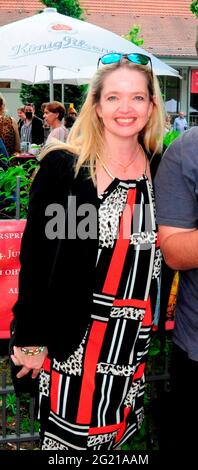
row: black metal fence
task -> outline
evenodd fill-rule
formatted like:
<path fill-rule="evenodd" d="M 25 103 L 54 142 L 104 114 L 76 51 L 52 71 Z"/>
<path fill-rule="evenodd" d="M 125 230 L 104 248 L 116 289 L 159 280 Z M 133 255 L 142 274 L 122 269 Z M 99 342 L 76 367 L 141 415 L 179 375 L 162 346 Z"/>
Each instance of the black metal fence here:
<path fill-rule="evenodd" d="M 7 383 L 7 374 L 4 370 L 1 375 L 0 394 L 0 405 L 1 413 L 0 426 L 1 430 L 0 435 L 0 449 L 4 449 L 9 448 L 15 450 L 20 450 L 22 444 L 28 444 L 28 449 L 35 448 L 39 440 L 39 432 L 35 432 L 34 398 L 26 397 L 26 415 L 24 419 L 24 403 L 21 407 L 21 403 L 24 399 L 16 397 L 13 386 L 9 383 Z M 28 431 L 22 429 L 22 423 L 26 423 L 24 427 L 28 428 Z"/>

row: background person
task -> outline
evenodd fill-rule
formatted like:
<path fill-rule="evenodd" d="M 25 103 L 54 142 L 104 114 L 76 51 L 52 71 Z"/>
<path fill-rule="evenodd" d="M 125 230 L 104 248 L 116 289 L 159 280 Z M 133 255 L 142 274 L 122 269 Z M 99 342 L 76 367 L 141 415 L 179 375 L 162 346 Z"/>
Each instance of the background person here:
<path fill-rule="evenodd" d="M 20 131 L 20 137 L 22 149 L 25 148 L 25 151 L 28 151 L 29 144 L 36 144 L 40 145 L 44 143 L 44 135 L 43 122 L 40 118 L 35 115 L 35 106 L 31 103 L 27 103 L 24 108 L 25 116 L 25 120 L 21 123 L 19 127 Z"/>
<path fill-rule="evenodd" d="M 51 130 L 50 127 L 44 119 L 43 120 L 44 137 L 44 143 L 45 145 L 48 136 Z M 48 102 L 43 102 L 41 105 L 41 110 L 43 116 L 45 108 L 47 106 Z"/>
<path fill-rule="evenodd" d="M 185 117 L 184 112 L 180 111 L 182 112 L 179 112 L 179 116 L 175 118 L 173 125 L 173 129 L 181 133 L 188 129 L 188 124 Z"/>
<path fill-rule="evenodd" d="M 56 139 L 62 142 L 66 142 L 68 134 L 68 130 L 65 127 L 62 122 L 66 111 L 65 107 L 62 103 L 57 101 L 52 101 L 54 102 L 47 103 L 44 109 L 44 115 L 43 113 L 44 120 L 48 125 L 51 129 L 46 141 L 46 144 L 48 144 L 53 140 L 51 139 Z"/>
<path fill-rule="evenodd" d="M 172 118 L 170 114 L 167 114 L 165 117 L 165 125 L 164 134 L 165 134 L 171 131 L 173 127 L 172 126 Z"/>
<path fill-rule="evenodd" d="M 69 130 L 70 130 L 75 122 L 75 121 L 77 117 L 77 112 L 75 108 L 74 109 L 74 105 L 75 104 L 71 103 L 70 104 L 67 115 L 65 119 L 65 127 Z"/>
<path fill-rule="evenodd" d="M 42 449 L 83 450 L 114 449 L 130 437 L 140 427 L 143 420 L 144 370 L 151 333 L 160 273 L 160 252 L 156 231 L 154 202 L 149 161 L 159 160 L 164 128 L 163 106 L 157 80 L 153 76 L 148 56 L 136 54 L 125 55 L 113 53 L 101 58 L 102 64 L 93 78 L 86 100 L 69 136 L 68 144 L 60 144 L 49 152 L 45 149 L 39 170 L 32 184 L 27 223 L 23 238 L 20 258 L 21 264 L 18 301 L 14 307 L 15 325 L 14 351 L 12 357 L 14 364 L 23 366 L 18 374 L 19 379 L 29 373 L 35 378 L 40 372 L 40 414 L 42 434 Z M 50 219 L 44 215 L 55 202 L 65 209 L 66 227 L 62 210 L 60 219 L 61 225 L 61 241 L 53 237 L 53 230 L 47 230 L 46 223 Z"/>
<path fill-rule="evenodd" d="M 9 163 L 9 156 L 7 152 L 6 148 L 2 139 L 0 137 L 0 170 L 2 170 L 6 171 L 8 169 Z"/>
<path fill-rule="evenodd" d="M 17 124 L 20 132 L 20 128 L 24 121 L 26 117 L 25 112 L 25 107 L 23 106 L 18 108 L 17 109 L 17 110 L 18 119 Z"/>
<path fill-rule="evenodd" d="M 0 137 L 2 140 L 6 148 L 7 154 L 8 152 L 9 157 L 13 156 L 15 153 L 20 151 L 20 142 L 18 128 L 17 124 L 14 118 L 6 114 L 6 103 L 5 99 L 1 93 L 0 95 Z M 14 158 L 13 160 L 9 160 L 12 165 L 14 162 Z"/>
<path fill-rule="evenodd" d="M 176 458 L 186 453 L 189 458 L 196 448 L 197 438 L 194 428 L 198 421 L 198 404 L 197 400 L 198 392 L 198 296 L 198 257 L 197 253 L 198 235 L 198 203 L 197 199 L 198 191 L 198 156 L 197 152 L 198 138 L 198 128 L 194 127 L 173 142 L 165 153 L 156 176 L 156 199 L 157 221 L 159 225 L 159 229 L 161 248 L 167 264 L 174 270 L 179 270 L 179 289 L 177 298 L 175 324 L 173 335 L 173 347 L 171 365 L 171 401 L 170 412 L 167 416 L 167 432 L 165 448 L 174 450 Z"/>

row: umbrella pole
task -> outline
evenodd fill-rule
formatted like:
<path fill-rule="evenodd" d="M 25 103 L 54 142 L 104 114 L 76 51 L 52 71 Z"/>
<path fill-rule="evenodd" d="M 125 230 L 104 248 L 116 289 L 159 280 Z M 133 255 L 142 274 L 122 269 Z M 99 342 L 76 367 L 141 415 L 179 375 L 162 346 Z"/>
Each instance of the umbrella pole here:
<path fill-rule="evenodd" d="M 64 103 L 64 82 L 62 82 L 61 85 L 61 99 L 63 105 Z"/>
<path fill-rule="evenodd" d="M 49 66 L 49 70 L 50 84 L 50 102 L 54 100 L 54 96 L 53 81 L 53 66 Z"/>

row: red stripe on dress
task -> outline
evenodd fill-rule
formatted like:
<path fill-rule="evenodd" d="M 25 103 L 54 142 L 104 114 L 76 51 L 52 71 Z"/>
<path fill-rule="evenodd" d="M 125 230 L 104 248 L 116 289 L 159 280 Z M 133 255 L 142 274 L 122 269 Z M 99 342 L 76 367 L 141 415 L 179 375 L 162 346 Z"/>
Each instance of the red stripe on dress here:
<path fill-rule="evenodd" d="M 80 424 L 89 424 L 91 419 L 92 405 L 93 395 L 95 387 L 95 378 L 96 368 L 105 332 L 107 324 L 95 321 L 94 321 L 92 325 L 86 349 L 84 363 L 82 382 L 79 403 L 76 422 Z"/>
<path fill-rule="evenodd" d="M 142 322 L 142 326 L 151 326 L 152 324 L 152 315 L 151 306 L 150 297 L 147 302 L 147 305 L 144 317 Z"/>
<path fill-rule="evenodd" d="M 131 222 L 133 214 L 136 197 L 136 189 L 129 189 L 128 191 L 127 202 L 121 218 L 120 225 L 120 229 L 118 237 L 110 264 L 105 281 L 102 292 L 106 294 L 116 295 L 122 272 L 128 248 L 130 242 L 131 228 Z M 130 207 L 130 215 L 129 212 L 129 205 Z M 122 237 L 124 233 L 124 238 Z"/>
<path fill-rule="evenodd" d="M 50 372 L 50 368 L 51 360 L 47 357 L 46 357 L 43 363 L 42 367 L 46 372 Z"/>
<path fill-rule="evenodd" d="M 101 427 L 93 427 L 89 429 L 89 435 L 96 435 L 106 433 L 112 432 L 120 429 L 122 423 L 118 423 L 120 424 L 114 424 Z"/>
<path fill-rule="evenodd" d="M 145 367 L 145 363 L 141 364 L 140 364 L 136 372 L 133 377 L 133 382 L 138 379 L 140 379 L 143 375 Z"/>
<path fill-rule="evenodd" d="M 130 299 L 126 298 L 128 299 L 115 299 L 113 303 L 113 306 L 121 306 L 119 307 L 126 306 L 137 307 L 142 308 L 146 308 L 147 304 L 147 301 L 136 299 Z"/>
<path fill-rule="evenodd" d="M 59 390 L 60 374 L 57 372 L 53 370 L 52 371 L 52 383 L 50 395 L 51 401 L 51 408 L 53 412 L 57 413 L 58 411 L 58 405 L 57 407 L 59 396 Z"/>

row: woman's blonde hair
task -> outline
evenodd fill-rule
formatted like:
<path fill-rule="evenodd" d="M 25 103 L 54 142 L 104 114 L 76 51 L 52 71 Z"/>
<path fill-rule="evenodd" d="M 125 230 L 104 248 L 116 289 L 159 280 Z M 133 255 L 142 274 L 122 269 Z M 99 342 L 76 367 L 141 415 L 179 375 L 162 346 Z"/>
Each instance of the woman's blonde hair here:
<path fill-rule="evenodd" d="M 92 179 L 95 183 L 95 169 L 96 155 L 101 153 L 104 145 L 103 128 L 103 121 L 98 115 L 96 109 L 99 103 L 105 78 L 112 72 L 122 67 L 132 70 L 138 70 L 146 76 L 150 100 L 153 102 L 153 109 L 150 117 L 147 123 L 140 133 L 139 139 L 143 144 L 148 153 L 160 153 L 162 148 L 165 118 L 164 117 L 164 106 L 157 78 L 152 76 L 151 70 L 147 66 L 137 65 L 124 59 L 121 62 L 114 64 L 104 66 L 98 69 L 91 81 L 86 99 L 82 107 L 78 117 L 73 126 L 69 134 L 66 144 L 60 144 L 58 148 L 67 150 L 77 155 L 76 170 L 77 175 L 82 165 L 88 165 Z"/>

